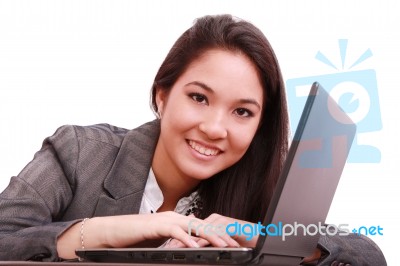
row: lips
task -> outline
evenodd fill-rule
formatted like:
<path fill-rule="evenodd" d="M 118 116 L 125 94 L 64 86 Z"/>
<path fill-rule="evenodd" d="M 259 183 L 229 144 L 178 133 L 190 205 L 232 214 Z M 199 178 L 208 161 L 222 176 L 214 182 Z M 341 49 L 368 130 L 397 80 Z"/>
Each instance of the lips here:
<path fill-rule="evenodd" d="M 222 152 L 220 149 L 211 147 L 205 146 L 199 143 L 192 140 L 188 140 L 188 143 L 190 147 L 199 153 L 206 156 L 215 156 Z"/>

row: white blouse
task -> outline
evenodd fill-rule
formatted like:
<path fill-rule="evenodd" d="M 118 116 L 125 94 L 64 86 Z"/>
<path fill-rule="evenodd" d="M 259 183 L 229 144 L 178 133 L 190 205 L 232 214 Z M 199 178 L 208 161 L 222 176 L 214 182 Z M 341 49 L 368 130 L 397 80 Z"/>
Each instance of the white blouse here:
<path fill-rule="evenodd" d="M 163 203 L 164 199 L 162 192 L 158 184 L 153 171 L 151 167 L 149 174 L 146 184 L 139 212 L 141 214 L 155 213 L 159 209 Z M 186 214 L 188 211 L 192 203 L 194 203 L 198 196 L 197 191 L 193 191 L 188 197 L 184 197 L 179 200 L 176 206 L 174 211 L 181 214 Z"/>

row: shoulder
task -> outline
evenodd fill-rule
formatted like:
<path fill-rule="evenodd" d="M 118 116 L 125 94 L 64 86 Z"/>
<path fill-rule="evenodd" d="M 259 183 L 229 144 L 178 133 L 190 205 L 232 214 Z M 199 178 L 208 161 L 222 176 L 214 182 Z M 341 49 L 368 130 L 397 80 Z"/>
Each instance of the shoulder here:
<path fill-rule="evenodd" d="M 142 138 L 153 138 L 159 134 L 159 124 L 157 119 L 130 130 L 105 123 L 86 126 L 72 125 L 63 125 L 57 129 L 53 136 L 49 137 L 48 139 L 52 144 L 59 143 L 63 143 L 65 147 L 65 143 L 74 144 L 78 145 L 78 142 L 92 141 L 110 145 L 117 147 L 120 147 L 125 138 L 130 138 L 128 139 L 137 138 L 139 142 Z"/>
<path fill-rule="evenodd" d="M 93 141 L 111 145 L 114 146 L 119 147 L 129 130 L 124 128 L 118 127 L 113 125 L 102 123 L 104 124 L 98 124 L 87 126 L 65 126 L 69 131 L 73 130 L 78 140 L 87 141 Z"/>

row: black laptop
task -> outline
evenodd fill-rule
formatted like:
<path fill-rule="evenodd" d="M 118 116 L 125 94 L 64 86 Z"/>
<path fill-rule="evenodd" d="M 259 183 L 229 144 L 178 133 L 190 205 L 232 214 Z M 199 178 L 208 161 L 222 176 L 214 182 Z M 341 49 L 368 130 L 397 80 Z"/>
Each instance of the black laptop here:
<path fill-rule="evenodd" d="M 209 264 L 245 264 L 282 265 L 298 265 L 303 258 L 313 253 L 317 245 L 324 224 L 351 146 L 356 130 L 356 126 L 347 115 L 318 83 L 313 83 L 288 153 L 283 170 L 277 184 L 265 218 L 262 224 L 266 230 L 259 236 L 256 248 L 180 248 L 176 249 L 168 248 L 133 248 L 79 249 L 75 251 L 79 257 L 89 261 L 102 262 L 132 263 Z M 297 226 L 297 234 L 288 234 Z"/>

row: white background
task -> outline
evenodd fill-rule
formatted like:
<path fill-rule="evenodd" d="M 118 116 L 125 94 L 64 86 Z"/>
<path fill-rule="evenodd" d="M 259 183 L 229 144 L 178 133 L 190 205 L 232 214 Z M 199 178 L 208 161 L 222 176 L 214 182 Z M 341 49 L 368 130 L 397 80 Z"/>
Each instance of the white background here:
<path fill-rule="evenodd" d="M 400 157 L 398 141 L 398 117 L 400 100 L 399 63 L 400 32 L 399 5 L 396 1 L 251 1 L 90 1 L 79 0 L 73 1 L 0 1 L 0 191 L 6 187 L 11 176 L 16 175 L 32 158 L 35 152 L 40 149 L 42 140 L 64 124 L 86 125 L 105 122 L 127 128 L 133 128 L 155 117 L 149 109 L 149 91 L 156 72 L 171 46 L 183 31 L 190 27 L 195 18 L 207 14 L 230 13 L 252 22 L 264 32 L 276 51 L 285 79 L 335 73 L 339 72 L 314 59 L 316 52 L 320 50 L 336 65 L 341 65 L 337 39 L 348 39 L 348 60 L 353 62 L 369 47 L 374 55 L 353 70 L 376 69 L 383 130 L 366 134 L 359 139 L 379 148 L 382 154 L 381 164 L 347 164 L 327 220 L 330 224 L 346 223 L 352 226 L 382 226 L 384 236 L 370 236 L 383 249 L 389 265 L 396 265 L 399 212 L 398 203 L 400 199 L 397 170 Z"/>

